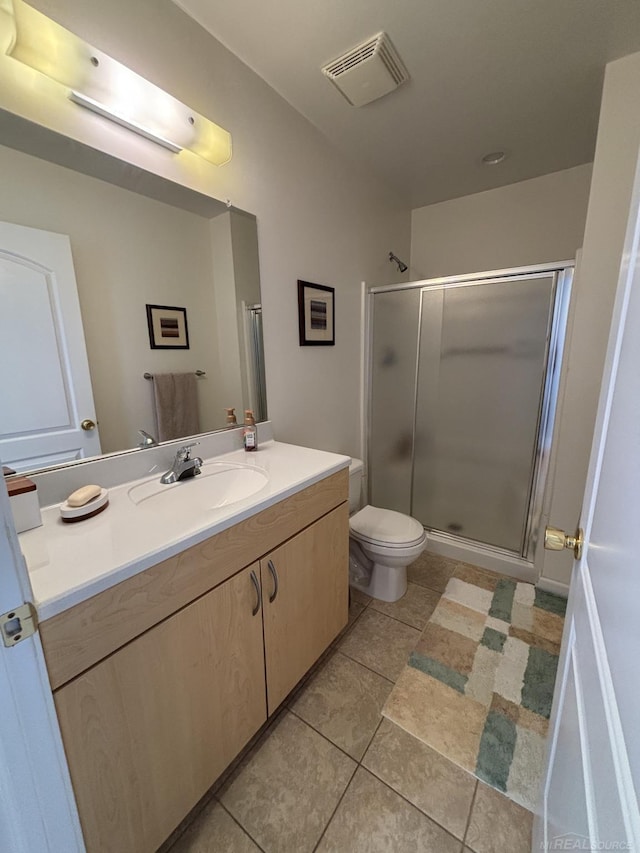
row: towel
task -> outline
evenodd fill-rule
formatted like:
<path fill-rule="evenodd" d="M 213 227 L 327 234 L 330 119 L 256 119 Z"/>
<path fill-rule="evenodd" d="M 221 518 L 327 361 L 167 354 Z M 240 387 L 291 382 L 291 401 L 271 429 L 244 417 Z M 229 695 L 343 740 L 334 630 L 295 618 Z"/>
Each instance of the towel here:
<path fill-rule="evenodd" d="M 197 384 L 195 373 L 183 373 L 154 374 L 152 382 L 153 386 L 155 412 L 158 440 L 163 441 L 194 435 L 200 432 L 198 407 Z"/>

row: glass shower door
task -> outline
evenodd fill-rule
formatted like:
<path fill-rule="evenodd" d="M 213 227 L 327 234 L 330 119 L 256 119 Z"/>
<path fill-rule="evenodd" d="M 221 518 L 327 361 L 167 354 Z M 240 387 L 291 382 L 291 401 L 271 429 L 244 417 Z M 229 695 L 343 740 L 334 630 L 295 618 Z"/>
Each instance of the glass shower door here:
<path fill-rule="evenodd" d="M 480 281 L 452 286 L 434 286 L 422 290 L 411 512 L 424 526 L 502 548 L 518 554 L 522 552 L 529 509 L 553 305 L 555 273 L 544 273 L 529 277 Z"/>
<path fill-rule="evenodd" d="M 372 323 L 371 381 L 371 401 L 369 445 L 369 482 L 370 500 L 373 505 L 409 514 L 411 510 L 411 494 L 416 382 L 416 365 L 419 331 L 420 289 L 409 289 L 375 294 Z"/>

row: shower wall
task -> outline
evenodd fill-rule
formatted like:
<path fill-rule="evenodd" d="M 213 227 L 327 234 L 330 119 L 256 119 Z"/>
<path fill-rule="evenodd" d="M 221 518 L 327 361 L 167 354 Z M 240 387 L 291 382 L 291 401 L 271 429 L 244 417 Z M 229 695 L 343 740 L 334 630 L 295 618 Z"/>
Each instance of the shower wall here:
<path fill-rule="evenodd" d="M 490 278 L 431 283 L 426 281 L 404 289 L 373 291 L 371 397 L 369 467 L 371 503 L 414 515 L 427 528 L 499 548 L 519 556 L 526 556 L 535 507 L 534 485 L 540 485 L 539 469 L 545 453 L 543 413 L 551 413 L 544 396 L 552 391 L 547 368 L 554 325 L 562 322 L 556 307 L 558 272 L 546 269 L 538 273 L 494 275 Z"/>

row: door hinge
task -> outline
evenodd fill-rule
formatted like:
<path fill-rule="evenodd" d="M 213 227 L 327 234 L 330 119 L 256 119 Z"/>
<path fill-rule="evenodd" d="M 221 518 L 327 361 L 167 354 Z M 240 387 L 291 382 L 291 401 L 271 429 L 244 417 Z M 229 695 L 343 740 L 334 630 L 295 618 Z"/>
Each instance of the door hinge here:
<path fill-rule="evenodd" d="M 0 630 L 5 647 L 10 647 L 14 646 L 21 641 L 35 634 L 38 629 L 38 621 L 36 609 L 30 601 L 0 616 Z"/>

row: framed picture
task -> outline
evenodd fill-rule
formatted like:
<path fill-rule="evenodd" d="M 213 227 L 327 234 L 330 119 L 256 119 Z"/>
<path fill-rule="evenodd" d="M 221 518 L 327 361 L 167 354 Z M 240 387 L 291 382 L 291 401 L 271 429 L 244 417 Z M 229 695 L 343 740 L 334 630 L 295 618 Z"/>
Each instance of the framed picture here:
<path fill-rule="evenodd" d="M 335 345 L 335 301 L 334 297 L 335 289 L 333 288 L 298 280 L 299 337 L 301 346 L 316 345 Z"/>
<path fill-rule="evenodd" d="M 147 304 L 146 308 L 150 345 L 151 349 L 189 349 L 189 339 L 186 312 L 186 308 Z"/>

